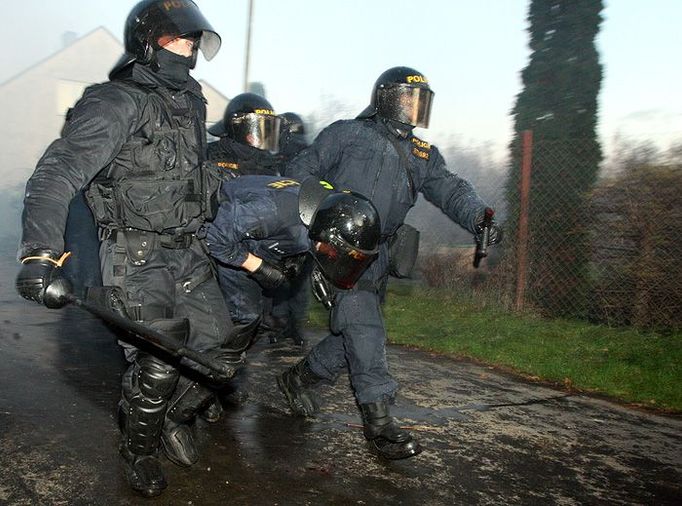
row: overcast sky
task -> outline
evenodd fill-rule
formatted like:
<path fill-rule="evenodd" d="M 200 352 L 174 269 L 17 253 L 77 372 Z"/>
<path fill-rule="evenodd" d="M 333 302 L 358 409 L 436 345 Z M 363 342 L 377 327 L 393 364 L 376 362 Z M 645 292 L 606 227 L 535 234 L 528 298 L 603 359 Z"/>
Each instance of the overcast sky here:
<path fill-rule="evenodd" d="M 466 144 L 492 144 L 501 152 L 510 139 L 512 123 L 509 113 L 521 85 L 519 76 L 528 59 L 527 0 L 340 0 L 254 0 L 254 21 L 250 80 L 264 82 L 268 98 L 278 112 L 293 111 L 308 115 L 332 97 L 356 113 L 366 106 L 374 80 L 383 70 L 396 65 L 411 66 L 426 74 L 436 94 L 430 130 L 421 136 L 441 143 L 451 136 Z M 650 139 L 666 147 L 671 140 L 682 139 L 682 78 L 680 24 L 682 17 L 682 0 L 605 0 L 604 19 L 598 45 L 605 70 L 600 97 L 600 134 L 607 143 L 617 131 L 638 140 Z M 10 41 L 2 56 L 0 82 L 60 49 L 62 33 L 72 31 L 82 35 L 103 25 L 121 40 L 124 21 L 135 0 L 24 0 L 4 4 L 5 42 Z M 194 76 L 205 79 L 230 98 L 242 90 L 248 0 L 197 0 L 198 5 L 224 40 L 220 54 L 211 62 L 200 59 Z"/>

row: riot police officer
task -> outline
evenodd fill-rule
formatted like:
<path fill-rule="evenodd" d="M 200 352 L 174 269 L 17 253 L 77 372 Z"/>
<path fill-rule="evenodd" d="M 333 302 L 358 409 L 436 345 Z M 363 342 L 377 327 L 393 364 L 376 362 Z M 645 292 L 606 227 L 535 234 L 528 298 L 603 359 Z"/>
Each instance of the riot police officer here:
<path fill-rule="evenodd" d="M 382 230 L 381 246 L 378 257 L 353 289 L 338 292 L 333 302 L 331 317 L 332 333 L 315 346 L 303 360 L 281 376 L 278 382 L 294 413 L 310 417 L 317 409 L 312 388 L 322 380 L 334 381 L 344 366 L 348 366 L 352 386 L 363 417 L 365 436 L 380 455 L 392 459 L 411 457 L 421 451 L 420 445 L 407 431 L 400 428 L 390 414 L 389 407 L 399 387 L 389 373 L 385 355 L 386 333 L 381 315 L 379 293 L 389 270 L 389 262 L 400 264 L 399 258 L 389 258 L 389 242 L 401 226 L 408 211 L 415 203 L 419 192 L 461 226 L 475 234 L 483 218 L 486 205 L 468 182 L 449 171 L 438 149 L 413 134 L 413 127 L 428 127 L 433 93 L 425 76 L 410 67 L 394 67 L 381 74 L 374 85 L 370 104 L 356 119 L 337 121 L 322 131 L 312 145 L 287 165 L 286 176 L 301 178 L 310 175 L 366 195 L 379 211 Z M 392 252 L 405 255 L 410 252 Z"/>
<path fill-rule="evenodd" d="M 278 166 L 279 160 L 277 156 L 280 124 L 280 120 L 269 101 L 255 93 L 242 93 L 232 98 L 226 108 L 223 119 L 208 129 L 209 133 L 219 138 L 219 140 L 208 144 L 208 157 L 215 165 L 222 179 L 226 179 L 243 175 L 279 175 Z"/>
<path fill-rule="evenodd" d="M 280 158 L 277 154 L 280 134 L 281 120 L 268 100 L 257 94 L 248 92 L 234 96 L 225 109 L 223 119 L 207 130 L 220 140 L 208 144 L 208 156 L 214 168 L 214 173 L 222 180 L 247 175 L 279 175 Z M 244 308 L 245 299 L 244 291 L 249 289 L 249 285 L 243 286 L 240 276 L 235 276 L 232 270 L 218 264 L 218 270 L 220 285 L 231 309 L 233 321 L 245 324 L 245 319 L 237 313 L 236 307 Z M 258 300 L 266 306 L 252 308 L 251 312 L 262 312 L 262 319 L 255 329 L 261 334 L 272 338 L 274 331 L 274 321 L 271 315 L 273 291 L 266 297 Z M 220 402 L 212 403 L 211 408 L 216 414 L 220 412 Z M 235 379 L 233 386 L 240 382 Z"/>
<path fill-rule="evenodd" d="M 315 286 L 324 293 L 328 284 L 347 288 L 353 286 L 365 268 L 373 262 L 378 253 L 380 226 L 378 214 L 371 202 L 357 193 L 332 191 L 331 186 L 311 177 L 300 183 L 295 180 L 270 176 L 244 176 L 223 183 L 221 189 L 221 204 L 215 219 L 207 227 L 206 241 L 211 254 L 221 265 L 221 287 L 234 290 L 233 322 L 241 328 L 249 328 L 253 337 L 262 319 L 265 307 L 264 300 L 268 293 L 298 276 L 303 257 L 309 252 L 315 260 L 321 284 Z"/>
<path fill-rule="evenodd" d="M 234 340 L 226 306 L 210 266 L 210 260 L 195 235 L 209 212 L 209 190 L 202 163 L 205 158 L 205 101 L 199 84 L 190 75 L 200 49 L 208 61 L 219 51 L 220 38 L 192 0 L 142 0 L 130 11 L 124 30 L 125 53 L 110 72 L 110 81 L 89 87 L 68 115 L 60 138 L 48 147 L 26 187 L 23 218 L 23 234 L 19 254 L 23 265 L 17 277 L 17 290 L 26 298 L 55 308 L 63 305 L 68 287 L 61 275 L 65 257 L 63 238 L 69 201 L 82 187 L 99 228 L 101 272 L 104 286 L 98 298 L 132 319 L 154 327 L 227 364 L 239 363 L 240 344 Z M 126 345 L 126 357 L 131 363 L 123 378 L 119 417 L 122 434 L 120 450 L 129 484 L 145 497 L 159 495 L 167 485 L 158 457 L 163 430 L 163 447 L 173 462 L 188 466 L 198 458 L 187 423 L 207 398 L 194 396 L 193 382 L 183 376 L 179 387 L 178 363 Z"/>

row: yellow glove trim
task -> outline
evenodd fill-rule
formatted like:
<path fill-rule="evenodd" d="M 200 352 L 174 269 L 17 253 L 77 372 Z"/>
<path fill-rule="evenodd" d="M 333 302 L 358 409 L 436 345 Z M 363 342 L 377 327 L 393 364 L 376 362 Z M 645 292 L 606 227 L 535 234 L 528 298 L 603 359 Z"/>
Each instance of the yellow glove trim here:
<path fill-rule="evenodd" d="M 66 261 L 71 255 L 71 252 L 64 252 L 61 257 L 57 261 L 51 258 L 46 256 L 32 256 L 21 259 L 21 263 L 24 264 L 30 261 L 35 260 L 46 260 L 52 263 L 56 266 L 61 268 Z"/>

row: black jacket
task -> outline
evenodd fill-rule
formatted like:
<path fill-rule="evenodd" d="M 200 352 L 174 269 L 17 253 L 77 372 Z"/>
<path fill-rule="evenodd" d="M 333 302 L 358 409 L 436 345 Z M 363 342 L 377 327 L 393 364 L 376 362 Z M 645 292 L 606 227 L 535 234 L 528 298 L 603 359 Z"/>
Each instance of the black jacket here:
<path fill-rule="evenodd" d="M 304 150 L 286 166 L 286 175 L 301 180 L 310 175 L 329 181 L 338 189 L 349 189 L 364 195 L 372 201 L 380 214 L 383 237 L 389 237 L 402 224 L 408 211 L 415 203 L 419 192 L 461 226 L 473 233 L 476 225 L 483 216 L 486 205 L 467 181 L 448 171 L 444 160 L 437 148 L 411 134 L 404 137 L 387 123 L 377 117 L 372 118 L 337 121 L 323 130 L 310 147 Z"/>
<path fill-rule="evenodd" d="M 244 176 L 222 183 L 220 198 L 221 202 L 219 210 L 215 218 L 207 227 L 206 241 L 211 255 L 221 263 L 234 267 L 241 266 L 250 252 L 274 263 L 285 257 L 301 254 L 309 250 L 310 246 L 308 232 L 299 215 L 299 198 L 300 184 L 296 181 L 280 177 L 266 176 Z"/>
<path fill-rule="evenodd" d="M 236 141 L 228 137 L 223 137 L 219 140 L 208 144 L 208 158 L 218 170 L 222 180 L 244 175 L 266 175 L 275 176 L 279 174 L 278 168 L 279 159 L 268 151 L 262 150 Z"/>
<path fill-rule="evenodd" d="M 206 109 L 200 85 L 191 77 L 183 90 L 173 90 L 165 87 L 149 68 L 135 64 L 129 74 L 122 79 L 95 85 L 86 89 L 83 96 L 68 113 L 61 137 L 52 143 L 38 162 L 36 170 L 27 183 L 22 220 L 23 234 L 19 252 L 20 258 L 35 249 L 48 249 L 60 254 L 64 249 L 63 238 L 69 204 L 75 193 L 96 179 L 106 182 L 114 180 L 127 170 L 136 178 L 154 179 L 157 175 L 169 170 L 192 173 L 187 179 L 195 179 L 206 150 L 204 128 Z M 137 184 L 132 193 L 122 196 L 131 200 L 131 205 L 140 205 L 139 215 L 152 214 L 144 206 L 158 188 L 145 192 L 144 184 Z M 168 141 L 173 135 L 168 129 L 177 124 L 184 124 L 184 132 L 173 142 Z M 177 225 L 172 218 L 166 225 L 173 227 Z M 138 153 L 144 154 L 144 160 L 137 160 Z M 102 225 L 101 217 L 95 212 L 97 221 Z M 166 223 L 161 222 L 154 225 L 163 228 Z M 189 213 L 194 213 L 197 206 L 193 206 Z"/>

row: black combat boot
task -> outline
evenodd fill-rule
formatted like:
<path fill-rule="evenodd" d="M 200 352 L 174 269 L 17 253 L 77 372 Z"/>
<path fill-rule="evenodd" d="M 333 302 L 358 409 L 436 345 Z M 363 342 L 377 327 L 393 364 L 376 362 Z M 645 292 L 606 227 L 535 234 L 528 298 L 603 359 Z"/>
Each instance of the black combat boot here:
<path fill-rule="evenodd" d="M 124 441 L 120 447 L 120 452 L 124 464 L 124 468 L 127 480 L 132 489 L 145 497 L 152 497 L 160 495 L 167 486 L 167 484 L 158 458 L 154 455 L 139 455 L 132 453 L 128 448 Z"/>
<path fill-rule="evenodd" d="M 178 465 L 185 467 L 191 466 L 197 462 L 199 455 L 190 424 L 198 413 L 202 411 L 215 397 L 213 391 L 202 385 L 185 377 L 181 377 L 173 396 L 170 400 L 161 436 L 161 443 L 164 451 L 169 460 Z"/>
<path fill-rule="evenodd" d="M 158 457 L 159 442 L 165 416 L 168 399 L 171 395 L 178 380 L 178 373 L 174 368 L 151 355 L 138 351 L 135 361 L 124 374 L 122 384 L 122 398 L 119 404 L 119 423 L 122 433 L 120 451 L 127 479 L 132 489 L 146 497 L 158 496 L 167 485 Z"/>
<path fill-rule="evenodd" d="M 167 458 L 177 465 L 184 467 L 188 467 L 196 463 L 199 459 L 199 455 L 191 428 L 187 423 L 176 423 L 167 418 L 163 430 L 161 437 L 162 447 Z"/>
<path fill-rule="evenodd" d="M 209 423 L 216 423 L 220 418 L 224 410 L 220 401 L 216 396 L 198 415 L 205 421 Z"/>
<path fill-rule="evenodd" d="M 390 416 L 387 402 L 382 401 L 360 405 L 364 424 L 364 436 L 371 444 L 376 452 L 382 457 L 393 460 L 411 457 L 420 453 L 422 449 L 418 442 L 414 440 L 409 432 L 400 428 L 394 418 Z"/>
<path fill-rule="evenodd" d="M 310 368 L 307 357 L 292 367 L 288 369 L 281 375 L 277 377 L 277 383 L 281 391 L 285 395 L 290 408 L 293 414 L 307 417 L 312 416 L 319 411 L 319 407 L 310 388 L 320 382 L 323 378 L 315 374 Z"/>
<path fill-rule="evenodd" d="M 304 341 L 303 334 L 300 322 L 296 321 L 294 318 L 290 318 L 284 331 L 284 336 L 291 339 L 296 346 L 303 347 L 305 343 Z"/>

